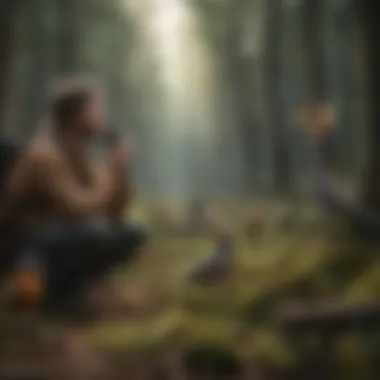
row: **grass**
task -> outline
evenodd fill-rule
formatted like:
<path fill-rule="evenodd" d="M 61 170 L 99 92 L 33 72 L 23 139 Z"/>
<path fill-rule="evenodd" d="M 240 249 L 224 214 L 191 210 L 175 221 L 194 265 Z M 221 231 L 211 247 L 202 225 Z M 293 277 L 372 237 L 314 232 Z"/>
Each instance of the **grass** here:
<path fill-rule="evenodd" d="M 120 276 L 128 281 L 136 283 L 154 298 L 159 298 L 162 305 L 154 315 L 144 318 L 127 319 L 117 322 L 100 323 L 88 329 L 88 337 L 94 346 L 130 352 L 140 352 L 158 348 L 174 336 L 184 350 L 203 345 L 211 345 L 224 348 L 240 359 L 255 356 L 275 365 L 289 365 L 295 361 L 293 348 L 284 337 L 279 325 L 278 309 L 287 301 L 297 298 L 335 298 L 352 300 L 375 299 L 380 295 L 380 266 L 375 263 L 374 255 L 361 253 L 361 246 L 350 247 L 349 242 L 328 237 L 328 231 L 305 232 L 307 220 L 302 218 L 302 228 L 296 225 L 292 231 L 285 233 L 278 233 L 270 238 L 252 242 L 244 236 L 244 219 L 247 207 L 231 202 L 216 210 L 215 214 L 234 231 L 236 242 L 235 264 L 230 276 L 222 283 L 206 288 L 192 285 L 187 280 L 188 273 L 210 254 L 213 244 L 212 236 L 194 237 L 179 236 L 169 233 L 158 233 L 153 226 L 151 242 L 137 264 L 117 270 Z M 137 204 L 132 213 L 133 219 L 148 222 L 147 205 Z M 312 220 L 313 208 L 307 206 L 303 212 Z M 269 213 L 271 209 L 270 201 L 259 205 Z"/>
<path fill-rule="evenodd" d="M 277 311 L 281 304 L 293 298 L 317 298 L 330 297 L 351 298 L 355 300 L 367 298 L 370 294 L 377 295 L 380 290 L 380 285 L 375 269 L 369 264 L 357 280 L 354 275 L 346 277 L 342 272 L 343 284 L 336 285 L 329 274 L 332 267 L 342 265 L 343 272 L 346 253 L 340 242 L 329 238 L 323 233 L 305 236 L 297 231 L 277 235 L 272 239 L 261 242 L 251 242 L 243 236 L 243 218 L 236 205 L 226 205 L 217 212 L 219 216 L 227 218 L 235 231 L 237 247 L 235 259 L 235 267 L 230 277 L 220 284 L 207 288 L 198 287 L 188 283 L 186 279 L 191 270 L 209 255 L 212 248 L 212 239 L 206 236 L 195 238 L 159 234 L 154 237 L 145 256 L 128 276 L 137 278 L 156 294 L 160 294 L 164 300 L 164 312 L 177 316 L 172 321 L 168 320 L 167 330 L 176 330 L 180 327 L 184 343 L 190 346 L 200 342 L 226 346 L 239 350 L 239 332 L 242 328 L 257 337 L 255 345 L 258 352 L 260 345 L 268 358 L 272 350 L 274 359 L 278 353 L 274 343 L 277 336 Z M 154 333 L 155 319 L 160 320 L 160 315 L 148 321 L 132 322 L 112 327 L 116 332 L 120 331 L 117 341 L 132 341 L 131 347 L 151 339 L 154 345 L 158 336 Z M 140 220 L 149 220 L 144 215 L 143 208 L 140 204 L 137 214 Z M 308 206 L 302 214 L 312 215 L 312 208 Z M 270 212 L 270 204 L 266 203 L 259 206 Z M 111 340 L 104 332 L 103 336 L 105 341 Z M 283 351 L 286 345 L 282 342 Z M 235 211 L 229 213 L 229 208 Z"/>

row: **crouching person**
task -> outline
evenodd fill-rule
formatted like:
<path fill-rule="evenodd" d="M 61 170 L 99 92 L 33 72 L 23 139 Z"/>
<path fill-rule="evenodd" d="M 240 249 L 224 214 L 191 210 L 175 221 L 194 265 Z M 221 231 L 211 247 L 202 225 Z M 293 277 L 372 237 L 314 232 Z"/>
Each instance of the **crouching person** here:
<path fill-rule="evenodd" d="M 22 228 L 25 239 L 19 250 L 13 278 L 20 297 L 29 304 L 34 304 L 42 298 L 48 301 L 54 299 L 58 302 L 63 298 L 80 292 L 88 281 L 105 273 L 114 266 L 133 257 L 136 250 L 145 240 L 144 231 L 122 222 L 122 216 L 131 199 L 130 167 L 131 163 L 130 151 L 125 141 L 116 141 L 109 147 L 107 156 L 100 164 L 92 162 L 88 150 L 94 138 L 103 133 L 107 122 L 107 114 L 103 92 L 98 84 L 70 78 L 58 86 L 51 96 L 47 130 L 33 139 L 23 151 L 12 169 L 7 186 L 7 214 L 19 215 L 18 223 Z"/>

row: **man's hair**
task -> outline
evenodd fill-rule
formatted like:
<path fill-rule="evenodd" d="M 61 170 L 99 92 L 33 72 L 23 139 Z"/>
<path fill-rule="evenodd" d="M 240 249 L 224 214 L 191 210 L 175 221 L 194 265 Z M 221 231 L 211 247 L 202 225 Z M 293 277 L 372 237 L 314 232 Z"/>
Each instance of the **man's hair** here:
<path fill-rule="evenodd" d="M 55 83 L 50 94 L 49 100 L 50 116 L 55 125 L 60 128 L 63 128 L 71 123 L 76 118 L 88 101 L 100 88 L 99 84 L 93 80 L 85 78 L 72 77 L 74 78 L 66 78 Z"/>

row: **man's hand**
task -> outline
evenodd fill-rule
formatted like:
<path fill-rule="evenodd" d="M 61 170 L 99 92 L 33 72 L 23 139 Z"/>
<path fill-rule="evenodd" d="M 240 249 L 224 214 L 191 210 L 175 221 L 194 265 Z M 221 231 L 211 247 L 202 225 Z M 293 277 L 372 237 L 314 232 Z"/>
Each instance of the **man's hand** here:
<path fill-rule="evenodd" d="M 108 217 L 115 218 L 119 218 L 123 215 L 128 204 L 130 203 L 133 193 L 130 175 L 132 156 L 131 148 L 127 141 L 121 140 L 110 149 L 106 164 L 110 175 L 113 188 L 114 189 L 106 211 Z"/>
<path fill-rule="evenodd" d="M 121 140 L 112 147 L 109 153 L 107 161 L 109 169 L 110 169 L 111 173 L 117 177 L 125 177 L 126 174 L 130 166 L 131 161 L 132 157 L 131 150 L 129 143 L 125 140 Z"/>

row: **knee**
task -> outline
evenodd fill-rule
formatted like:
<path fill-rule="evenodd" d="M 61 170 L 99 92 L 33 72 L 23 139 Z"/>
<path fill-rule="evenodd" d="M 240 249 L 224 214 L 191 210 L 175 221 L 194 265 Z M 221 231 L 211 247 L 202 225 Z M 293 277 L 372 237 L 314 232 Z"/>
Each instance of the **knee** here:
<path fill-rule="evenodd" d="M 147 241 L 147 233 L 144 228 L 138 225 L 131 224 L 127 223 L 117 227 L 114 235 L 117 241 L 129 248 L 136 248 L 144 245 Z"/>
<path fill-rule="evenodd" d="M 32 234 L 27 240 L 25 247 L 26 250 L 37 251 L 51 251 L 57 249 L 64 250 L 77 249 L 83 247 L 96 247 L 100 246 L 108 240 L 109 231 L 106 225 L 94 220 L 83 223 L 79 225 L 69 226 L 64 226 L 58 225 L 43 229 Z"/>
<path fill-rule="evenodd" d="M 144 245 L 147 241 L 147 233 L 145 229 L 141 226 L 135 225 L 131 225 L 126 227 L 126 231 L 125 232 L 130 238 L 131 242 L 138 246 Z"/>
<path fill-rule="evenodd" d="M 101 248 L 108 247 L 112 241 L 114 237 L 114 233 L 113 228 L 110 222 L 105 219 L 99 219 L 93 219 L 88 221 L 83 225 L 83 229 L 82 234 L 83 234 L 83 238 L 87 243 L 86 245 L 97 248 Z"/>
<path fill-rule="evenodd" d="M 24 250 L 29 251 L 37 252 L 42 251 L 49 249 L 55 245 L 56 241 L 59 241 L 61 234 L 60 229 L 55 227 L 51 227 L 47 228 L 44 228 L 40 230 L 35 231 L 27 236 L 24 243 L 23 248 Z"/>

